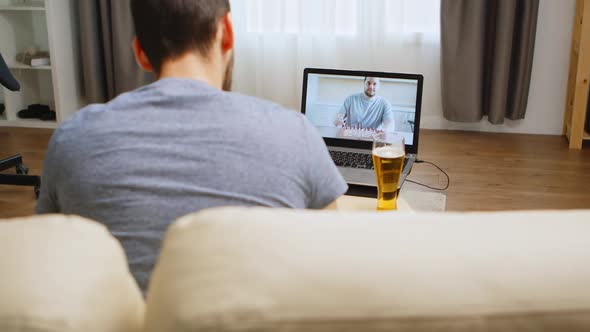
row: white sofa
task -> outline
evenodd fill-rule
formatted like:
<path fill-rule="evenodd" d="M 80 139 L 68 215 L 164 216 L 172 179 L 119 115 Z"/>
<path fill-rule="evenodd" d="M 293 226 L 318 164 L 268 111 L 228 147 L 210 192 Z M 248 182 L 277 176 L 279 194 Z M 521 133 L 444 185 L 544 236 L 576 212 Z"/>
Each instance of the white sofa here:
<path fill-rule="evenodd" d="M 0 221 L 0 332 L 138 332 L 143 329 L 145 304 L 138 287 L 128 270 L 127 263 L 122 247 L 109 233 L 104 226 L 81 218 L 53 215 Z"/>
<path fill-rule="evenodd" d="M 144 331 L 345 331 L 590 331 L 590 211 L 530 212 L 453 214 L 299 211 L 287 210 L 225 208 L 205 211 L 182 218 L 169 229 L 148 292 Z M 60 329 L 27 328 L 11 329 L 3 320 L 17 316 L 19 322 L 34 321 L 70 322 L 79 331 L 136 331 L 144 309 L 136 287 L 129 284 L 129 273 L 123 268 L 120 249 L 101 228 L 91 224 L 96 237 L 62 228 L 48 232 L 55 240 L 39 250 L 36 240 L 16 242 L 17 237 L 42 239 L 47 230 L 34 230 L 25 223 L 12 223 L 10 232 L 6 232 L 6 223 L 0 222 L 0 331 L 56 331 Z M 56 275 L 52 280 L 66 291 L 40 284 L 35 264 Z M 93 266 L 82 256 L 103 257 Z M 59 280 L 59 274 L 68 276 L 69 289 Z M 45 249 L 50 249 L 52 260 L 45 260 Z M 73 248 L 77 250 L 56 250 L 52 246 Z M 82 221 L 66 222 L 72 227 Z M 72 269 L 71 262 L 84 268 Z M 14 252 L 14 259 L 4 253 Z M 91 330 L 92 323 L 100 327 Z"/>

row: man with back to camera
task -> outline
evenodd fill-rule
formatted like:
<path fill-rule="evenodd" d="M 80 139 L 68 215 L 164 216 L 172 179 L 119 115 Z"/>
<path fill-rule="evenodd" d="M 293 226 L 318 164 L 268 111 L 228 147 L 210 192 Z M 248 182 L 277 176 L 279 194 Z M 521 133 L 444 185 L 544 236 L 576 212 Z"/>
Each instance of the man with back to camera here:
<path fill-rule="evenodd" d="M 334 164 L 322 139 L 311 124 L 299 113 L 287 110 L 271 102 L 227 92 L 231 85 L 234 39 L 229 0 L 130 0 L 137 36 L 132 46 L 138 63 L 143 69 L 156 72 L 159 81 L 117 97 L 108 103 L 87 106 L 61 125 L 53 135 L 46 156 L 41 194 L 37 207 L 37 213 L 59 213 L 80 215 L 104 223 L 123 244 L 134 276 L 144 292 L 159 250 L 162 237 L 168 225 L 180 216 L 209 207 L 236 205 L 318 209 L 335 207 L 335 200 L 347 190 L 347 186 Z"/>
<path fill-rule="evenodd" d="M 364 92 L 348 96 L 336 116 L 335 125 L 341 127 L 375 130 L 393 132 L 395 128 L 393 108 L 389 101 L 381 96 L 377 96 L 377 91 L 380 84 L 380 79 L 375 77 L 365 77 L 364 82 Z"/>

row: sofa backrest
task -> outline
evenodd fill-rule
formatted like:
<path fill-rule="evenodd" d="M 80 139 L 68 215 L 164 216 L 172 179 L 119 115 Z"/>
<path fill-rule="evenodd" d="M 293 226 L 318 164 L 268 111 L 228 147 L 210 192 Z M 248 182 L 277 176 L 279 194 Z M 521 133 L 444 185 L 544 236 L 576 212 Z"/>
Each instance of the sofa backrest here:
<path fill-rule="evenodd" d="M 141 292 L 129 272 L 126 259 L 121 246 L 102 225 L 81 218 L 53 215 L 0 221 L 0 332 L 66 332 L 73 331 L 96 332 L 129 332 L 142 331 L 145 307 Z"/>
<path fill-rule="evenodd" d="M 590 331 L 590 211 L 479 213 L 464 214 L 366 213 L 256 209 L 216 209 L 182 218 L 169 229 L 148 292 L 146 322 L 146 331 L 350 331 L 574 331 Z"/>

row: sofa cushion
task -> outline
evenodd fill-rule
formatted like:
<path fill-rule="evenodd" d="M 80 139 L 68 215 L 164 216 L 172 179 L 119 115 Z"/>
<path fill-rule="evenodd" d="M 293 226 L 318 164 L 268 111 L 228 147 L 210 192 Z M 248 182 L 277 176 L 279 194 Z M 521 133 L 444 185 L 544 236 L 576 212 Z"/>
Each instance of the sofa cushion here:
<path fill-rule="evenodd" d="M 182 218 L 169 229 L 149 288 L 146 325 L 147 331 L 397 331 L 590 331 L 590 211 L 444 214 L 302 211 L 259 209 L 216 209 Z"/>
<path fill-rule="evenodd" d="M 124 253 L 121 246 L 102 225 L 79 218 L 53 215 L 0 221 L 0 331 L 7 332 L 51 331 L 120 332 L 140 331 L 143 326 L 145 305 L 138 287 L 129 272 Z"/>

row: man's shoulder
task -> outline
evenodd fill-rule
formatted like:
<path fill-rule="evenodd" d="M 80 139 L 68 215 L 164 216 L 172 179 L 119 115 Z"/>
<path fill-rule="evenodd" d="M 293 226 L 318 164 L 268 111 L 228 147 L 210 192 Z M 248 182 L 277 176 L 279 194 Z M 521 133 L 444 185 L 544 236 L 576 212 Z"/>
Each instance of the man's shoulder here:
<path fill-rule="evenodd" d="M 392 106 L 388 99 L 382 96 L 375 96 L 374 99 L 374 104 L 378 107 L 387 110 L 391 110 Z"/>
<path fill-rule="evenodd" d="M 293 124 L 301 124 L 305 117 L 302 113 L 293 109 L 289 109 L 275 102 L 255 97 L 232 92 L 224 93 L 225 99 L 224 103 L 230 113 L 234 111 L 239 116 L 257 120 L 262 125 L 266 125 L 271 123 L 278 124 L 277 129 L 282 130 L 289 128 L 300 127 Z"/>
<path fill-rule="evenodd" d="M 349 95 L 347 98 L 347 100 L 361 100 L 363 97 L 364 93 L 356 93 Z"/>
<path fill-rule="evenodd" d="M 258 128 L 260 134 L 271 135 L 278 138 L 277 142 L 285 143 L 280 137 L 295 137 L 308 138 L 310 134 L 314 130 L 312 125 L 306 118 L 304 114 L 293 109 L 289 109 L 272 101 L 232 92 L 228 92 L 224 94 L 227 96 L 226 100 L 231 109 L 226 114 L 232 114 L 235 109 L 237 122 L 245 124 L 239 130 L 249 131 L 253 128 Z M 251 139 L 259 135 L 252 135 Z"/>
<path fill-rule="evenodd" d="M 113 110 L 119 110 L 127 108 L 134 108 L 135 103 L 140 104 L 146 100 L 141 98 L 142 88 L 120 95 L 109 102 L 100 104 L 91 104 L 84 107 L 76 112 L 59 126 L 54 135 L 65 140 L 74 136 L 91 132 L 104 124 L 100 121 L 112 121 L 112 117 L 104 117 L 106 111 Z M 288 109 L 277 103 L 268 100 L 233 92 L 221 92 L 212 97 L 216 99 L 214 104 L 218 107 L 230 113 L 235 112 L 235 116 L 245 116 L 269 120 L 273 120 L 284 123 L 292 123 L 304 117 L 301 113 Z M 194 103 L 198 104 L 199 100 L 194 99 Z M 109 118 L 109 120 L 104 120 L 104 118 Z"/>
<path fill-rule="evenodd" d="M 104 111 L 107 107 L 108 103 L 106 104 L 91 104 L 84 107 L 78 111 L 74 113 L 71 117 L 62 122 L 58 127 L 54 133 L 54 139 L 61 143 L 68 142 L 72 142 L 72 135 L 76 135 L 79 133 L 87 133 L 88 125 L 92 123 L 88 121 L 89 117 L 93 115 Z"/>
<path fill-rule="evenodd" d="M 390 104 L 389 100 L 386 98 L 382 96 L 378 96 L 380 95 L 376 96 L 375 95 L 376 101 L 378 101 L 379 103 L 386 104 Z"/>
<path fill-rule="evenodd" d="M 228 106 L 241 109 L 245 109 L 249 111 L 257 111 L 266 112 L 270 111 L 274 114 L 287 115 L 297 114 L 297 112 L 290 110 L 279 104 L 272 101 L 267 100 L 234 92 L 224 92 L 221 98 L 227 98 Z"/>

